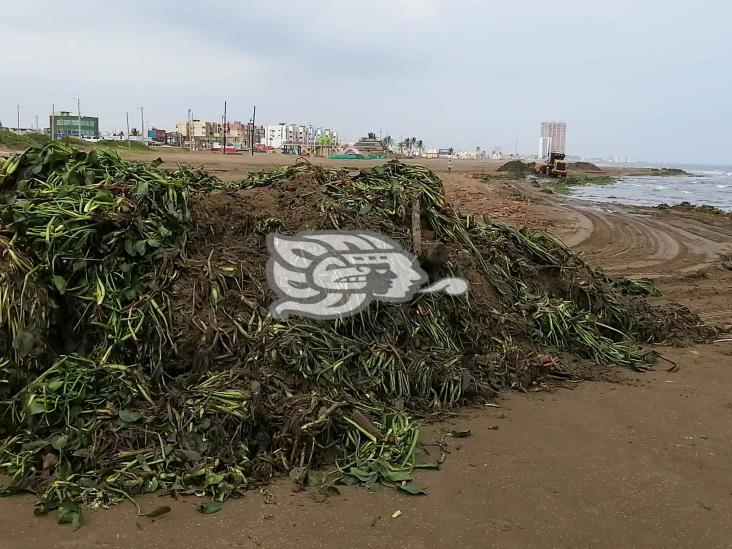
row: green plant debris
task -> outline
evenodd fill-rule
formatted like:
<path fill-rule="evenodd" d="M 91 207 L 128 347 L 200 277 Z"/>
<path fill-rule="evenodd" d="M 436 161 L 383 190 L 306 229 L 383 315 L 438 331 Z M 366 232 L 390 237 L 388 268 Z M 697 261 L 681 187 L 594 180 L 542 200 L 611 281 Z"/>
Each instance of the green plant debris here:
<path fill-rule="evenodd" d="M 682 169 L 674 168 L 649 168 L 650 172 L 649 175 L 658 176 L 687 176 L 692 175 Z"/>
<path fill-rule="evenodd" d="M 660 289 L 651 281 L 647 279 L 631 279 L 619 279 L 614 281 L 614 285 L 624 294 L 629 295 L 658 296 L 662 295 Z"/>
<path fill-rule="evenodd" d="M 505 174 L 513 178 L 521 179 L 533 173 L 534 163 L 525 163 L 519 160 L 512 160 L 500 166 L 497 171 L 503 174 Z"/>
<path fill-rule="evenodd" d="M 618 177 L 603 175 L 583 175 L 571 174 L 564 178 L 551 179 L 546 182 L 548 188 L 554 192 L 560 194 L 568 194 L 573 187 L 588 185 L 606 185 L 614 183 L 619 179 Z"/>
<path fill-rule="evenodd" d="M 564 367 L 560 357 L 568 352 L 595 362 L 643 370 L 653 357 L 635 344 L 663 336 L 664 323 L 650 306 L 623 296 L 611 279 L 593 268 L 551 236 L 474 217 L 459 217 L 445 200 L 441 180 L 426 168 L 393 162 L 362 172 L 323 169 L 304 162 L 269 172 L 254 172 L 243 182 L 225 183 L 199 169 L 185 166 L 166 172 L 158 162 L 126 162 L 109 150 L 82 151 L 53 142 L 8 158 L 0 167 L 0 468 L 11 480 L 4 493 L 28 491 L 38 495 L 38 512 L 56 511 L 60 520 L 78 525 L 81 508 L 96 509 L 148 492 L 191 493 L 210 498 L 200 511 L 213 514 L 224 500 L 283 473 L 306 483 L 320 467 L 323 482 L 389 486 L 419 495 L 427 490 L 411 485 L 415 469 L 437 466 L 426 459 L 419 442 L 420 424 L 446 410 L 471 401 L 492 399 L 500 390 L 525 388 Z M 439 244 L 449 249 L 448 260 L 432 266 L 431 276 L 464 276 L 472 285 L 469 295 L 421 294 L 410 303 L 374 303 L 357 316 L 331 322 L 272 318 L 266 309 L 275 296 L 266 284 L 267 234 L 275 230 L 289 235 L 304 229 L 367 229 L 381 232 L 411 249 L 411 203 L 419 199 L 426 251 Z M 685 335 L 700 329 L 698 317 L 683 317 Z"/>
<path fill-rule="evenodd" d="M 687 201 L 682 202 L 674 205 L 669 205 L 665 203 L 659 204 L 656 208 L 660 210 L 669 210 L 683 212 L 700 213 L 726 217 L 732 217 L 732 212 L 723 210 L 714 206 L 701 204 L 697 205 L 691 203 Z"/>

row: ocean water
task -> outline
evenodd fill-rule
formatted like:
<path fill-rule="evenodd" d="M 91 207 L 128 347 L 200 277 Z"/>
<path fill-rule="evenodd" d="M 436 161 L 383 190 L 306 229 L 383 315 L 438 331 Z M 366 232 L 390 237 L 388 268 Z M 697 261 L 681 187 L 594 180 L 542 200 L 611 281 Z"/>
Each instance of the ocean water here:
<path fill-rule="evenodd" d="M 592 201 L 609 202 L 642 206 L 656 206 L 663 203 L 671 205 L 687 202 L 692 204 L 713 206 L 726 211 L 732 211 L 732 171 L 722 170 L 701 170 L 693 172 L 691 176 L 628 176 L 614 183 L 606 185 L 589 185 L 571 188 L 570 196 Z"/>

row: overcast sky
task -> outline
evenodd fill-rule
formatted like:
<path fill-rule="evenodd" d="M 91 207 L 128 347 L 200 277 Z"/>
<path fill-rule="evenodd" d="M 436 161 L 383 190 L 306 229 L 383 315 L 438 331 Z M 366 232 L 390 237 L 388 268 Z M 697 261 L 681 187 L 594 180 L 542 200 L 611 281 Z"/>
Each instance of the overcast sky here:
<path fill-rule="evenodd" d="M 139 105 L 145 105 L 145 127 L 171 128 L 193 108 L 194 118 L 220 120 L 224 99 L 228 99 L 230 120 L 247 120 L 255 103 L 259 122 L 291 121 L 331 127 L 351 141 L 370 131 L 422 138 L 429 146 L 465 149 L 498 147 L 512 153 L 518 131 L 520 153 L 536 152 L 541 120 L 566 120 L 568 153 L 589 156 L 621 155 L 645 160 L 732 163 L 732 3 L 728 0 L 557 0 L 453 1 L 425 0 L 296 0 L 226 2 L 130 0 L 122 2 L 0 0 L 0 122 L 16 125 L 16 104 L 21 104 L 21 126 L 35 125 L 35 114 L 45 127 L 52 102 L 65 110 L 75 110 L 75 97 L 81 96 L 82 114 L 99 115 L 102 130 L 124 129 L 126 110 L 133 126 L 139 127 Z"/>

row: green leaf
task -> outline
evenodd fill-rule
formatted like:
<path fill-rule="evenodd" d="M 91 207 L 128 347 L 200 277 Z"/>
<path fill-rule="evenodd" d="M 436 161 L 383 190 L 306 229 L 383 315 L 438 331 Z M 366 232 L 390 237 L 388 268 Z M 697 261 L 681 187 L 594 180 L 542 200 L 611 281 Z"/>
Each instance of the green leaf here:
<path fill-rule="evenodd" d="M 440 468 L 440 464 L 435 462 L 436 463 L 419 463 L 414 465 L 415 470 L 416 469 L 432 469 L 439 470 Z"/>
<path fill-rule="evenodd" d="M 220 511 L 223 506 L 223 503 L 219 501 L 211 501 L 207 503 L 200 505 L 198 508 L 199 511 L 204 514 L 212 514 Z"/>
<path fill-rule="evenodd" d="M 397 485 L 397 489 L 411 495 L 426 495 L 429 493 L 425 487 L 415 486 L 408 484 L 402 485 Z"/>
<path fill-rule="evenodd" d="M 318 491 L 320 494 L 331 497 L 332 496 L 336 496 L 341 494 L 340 490 L 336 486 L 328 484 L 328 485 L 324 484 L 324 485 L 319 486 Z"/>
<path fill-rule="evenodd" d="M 63 450 L 66 446 L 68 442 L 68 435 L 61 435 L 52 440 L 51 444 L 54 449 L 59 450 Z"/>
<path fill-rule="evenodd" d="M 58 524 L 71 524 L 74 530 L 78 529 L 80 525 L 81 511 L 79 505 L 70 500 L 64 500 L 59 506 L 57 512 Z"/>
<path fill-rule="evenodd" d="M 136 411 L 132 410 L 123 410 L 125 409 L 119 411 L 119 417 L 123 422 L 128 423 L 134 423 L 138 421 L 142 418 L 142 414 Z"/>
<path fill-rule="evenodd" d="M 224 480 L 225 476 L 224 474 L 216 474 L 211 471 L 206 472 L 206 486 L 214 486 L 220 484 Z"/>
<path fill-rule="evenodd" d="M 45 405 L 41 402 L 35 400 L 26 406 L 26 413 L 29 415 L 35 415 L 47 412 Z"/>
<path fill-rule="evenodd" d="M 21 329 L 16 335 L 13 341 L 13 347 L 21 358 L 27 356 L 33 349 L 35 345 L 35 338 L 32 333 Z"/>
<path fill-rule="evenodd" d="M 379 474 L 375 471 L 367 471 L 352 466 L 349 470 L 348 474 L 356 478 L 361 482 L 366 482 L 374 478 Z"/>
<path fill-rule="evenodd" d="M 47 392 L 55 392 L 59 389 L 63 387 L 65 385 L 65 381 L 63 380 L 50 380 L 45 386 Z"/>
<path fill-rule="evenodd" d="M 181 449 L 176 452 L 182 457 L 188 461 L 196 463 L 201 461 L 202 456 L 198 451 Z"/>
<path fill-rule="evenodd" d="M 445 431 L 445 435 L 454 438 L 463 438 L 470 437 L 472 434 L 471 430 L 447 430 L 449 431 Z"/>
<path fill-rule="evenodd" d="M 52 279 L 55 286 L 58 291 L 61 295 L 64 295 L 67 287 L 67 283 L 64 277 L 58 275 L 54 275 Z"/>
<path fill-rule="evenodd" d="M 149 187 L 148 183 L 145 181 L 139 181 L 137 184 L 135 192 L 135 196 L 138 197 L 147 196 Z"/>
<path fill-rule="evenodd" d="M 373 209 L 373 205 L 370 203 L 364 203 L 359 210 L 358 215 L 365 215 L 369 213 Z"/>
<path fill-rule="evenodd" d="M 134 249 L 137 254 L 142 257 L 145 253 L 146 247 L 146 240 L 138 240 L 134 245 Z"/>
<path fill-rule="evenodd" d="M 109 190 L 105 189 L 99 189 L 95 195 L 95 200 L 106 203 L 114 203 L 114 196 Z"/>
<path fill-rule="evenodd" d="M 155 518 L 162 515 L 169 513 L 171 511 L 171 507 L 167 506 L 160 506 L 149 512 L 144 514 L 144 516 L 151 518 Z"/>
<path fill-rule="evenodd" d="M 386 470 L 381 473 L 383 477 L 393 482 L 397 482 L 409 481 L 413 480 L 413 476 L 409 473 L 405 471 L 392 471 Z"/>

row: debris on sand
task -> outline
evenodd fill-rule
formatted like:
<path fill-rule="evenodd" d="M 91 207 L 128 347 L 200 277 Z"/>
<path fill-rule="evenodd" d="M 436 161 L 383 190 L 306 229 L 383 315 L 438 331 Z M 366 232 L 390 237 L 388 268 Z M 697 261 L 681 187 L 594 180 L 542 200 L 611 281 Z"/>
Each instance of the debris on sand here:
<path fill-rule="evenodd" d="M 533 173 L 533 163 L 525 163 L 519 160 L 512 160 L 500 166 L 497 170 L 498 172 L 505 173 L 516 178 L 523 178 Z"/>
<path fill-rule="evenodd" d="M 668 210 L 684 212 L 709 214 L 732 218 L 732 213 L 713 206 L 700 204 L 702 205 L 691 204 L 689 201 L 684 201 L 680 203 L 672 205 L 665 203 L 659 204 L 656 208 L 660 210 L 668 211 Z"/>
<path fill-rule="evenodd" d="M 624 279 L 616 279 L 614 282 L 615 287 L 620 290 L 623 294 L 628 295 L 657 296 L 661 296 L 661 292 L 657 286 L 649 279 L 634 279 L 626 278 Z"/>
<path fill-rule="evenodd" d="M 663 338 L 663 317 L 639 297 L 625 297 L 610 280 L 548 234 L 520 230 L 479 217 L 460 217 L 445 201 L 442 183 L 429 169 L 393 162 L 362 172 L 321 168 L 302 162 L 270 172 L 255 172 L 241 183 L 224 183 L 202 171 L 184 167 L 165 172 L 157 162 L 126 162 L 110 152 L 84 152 L 53 143 L 9 158 L 0 168 L 0 425 L 0 467 L 11 479 L 5 493 L 27 491 L 39 495 L 38 512 L 57 510 L 60 520 L 77 523 L 81 507 L 96 509 L 146 492 L 195 493 L 219 502 L 284 473 L 299 483 L 387 485 L 416 495 L 424 490 L 411 485 L 414 468 L 427 467 L 418 442 L 420 423 L 462 403 L 492 399 L 504 389 L 524 389 L 550 376 L 567 376 L 565 357 L 643 370 L 654 357 L 636 343 Z M 276 298 L 266 281 L 267 235 L 313 229 L 373 230 L 412 250 L 411 205 L 419 201 L 425 257 L 438 257 L 431 275 L 466 277 L 471 291 L 463 296 L 422 293 L 407 303 L 374 303 L 356 316 L 335 321 L 272 318 L 266 307 Z M 693 315 L 676 317 L 691 332 L 702 323 Z"/>

